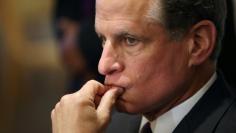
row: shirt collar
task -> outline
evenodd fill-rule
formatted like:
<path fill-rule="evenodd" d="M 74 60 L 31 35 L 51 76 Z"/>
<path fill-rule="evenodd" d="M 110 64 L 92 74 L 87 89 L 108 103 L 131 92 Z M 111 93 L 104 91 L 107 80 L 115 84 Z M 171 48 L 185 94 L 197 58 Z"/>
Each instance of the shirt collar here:
<path fill-rule="evenodd" d="M 215 72 L 206 84 L 198 91 L 192 96 L 185 101 L 180 104 L 176 106 L 159 117 L 155 120 L 151 122 L 151 128 L 153 132 L 154 133 L 160 133 L 158 132 L 165 133 L 172 133 L 177 126 L 180 122 L 188 113 L 199 100 L 206 92 L 214 82 L 215 81 L 217 76 L 216 72 Z M 140 129 L 148 121 L 145 117 L 142 117 L 142 118 Z"/>

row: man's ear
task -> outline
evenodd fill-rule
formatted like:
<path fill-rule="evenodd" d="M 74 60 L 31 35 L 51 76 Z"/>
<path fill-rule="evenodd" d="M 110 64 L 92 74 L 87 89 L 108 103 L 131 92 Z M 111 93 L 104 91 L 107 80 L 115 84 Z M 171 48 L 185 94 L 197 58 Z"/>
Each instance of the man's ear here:
<path fill-rule="evenodd" d="M 202 63 L 207 60 L 212 53 L 214 49 L 216 40 L 216 28 L 214 24 L 211 21 L 205 20 L 199 22 L 193 26 L 192 27 L 189 32 L 189 36 L 191 40 L 190 42 L 189 40 L 189 44 L 188 46 L 190 58 L 189 61 L 189 66 L 198 65 Z"/>

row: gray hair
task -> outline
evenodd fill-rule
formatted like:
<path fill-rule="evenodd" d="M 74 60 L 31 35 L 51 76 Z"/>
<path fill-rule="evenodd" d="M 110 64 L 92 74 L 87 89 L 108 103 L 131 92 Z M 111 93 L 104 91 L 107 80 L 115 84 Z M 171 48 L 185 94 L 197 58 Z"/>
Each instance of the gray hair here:
<path fill-rule="evenodd" d="M 218 58 L 221 48 L 221 42 L 223 38 L 224 32 L 224 27 L 226 16 L 226 4 L 225 0 L 151 0 L 150 4 L 150 8 L 147 13 L 146 17 L 151 18 L 152 20 L 160 22 L 167 30 L 171 38 L 177 40 L 182 38 L 180 37 L 183 37 L 190 27 L 199 22 L 203 20 L 209 20 L 213 22 L 215 24 L 217 32 L 216 46 L 210 58 L 214 60 Z"/>

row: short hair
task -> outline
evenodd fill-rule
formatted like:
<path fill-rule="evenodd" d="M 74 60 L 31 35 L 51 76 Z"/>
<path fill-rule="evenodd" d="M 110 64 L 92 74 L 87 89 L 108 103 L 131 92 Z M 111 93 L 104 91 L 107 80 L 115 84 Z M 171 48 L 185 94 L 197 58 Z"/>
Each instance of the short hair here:
<path fill-rule="evenodd" d="M 216 27 L 217 32 L 216 43 L 215 49 L 210 57 L 211 59 L 215 60 L 218 58 L 221 48 L 221 42 L 223 38 L 224 32 L 224 28 L 226 16 L 226 4 L 225 0 L 151 0 L 150 7 L 149 11 L 148 9 L 147 17 L 156 20 L 162 24 L 167 30 L 172 40 L 173 39 L 179 39 L 184 36 L 185 32 L 186 33 L 190 27 L 199 22 L 203 20 L 209 20 L 213 22 Z"/>

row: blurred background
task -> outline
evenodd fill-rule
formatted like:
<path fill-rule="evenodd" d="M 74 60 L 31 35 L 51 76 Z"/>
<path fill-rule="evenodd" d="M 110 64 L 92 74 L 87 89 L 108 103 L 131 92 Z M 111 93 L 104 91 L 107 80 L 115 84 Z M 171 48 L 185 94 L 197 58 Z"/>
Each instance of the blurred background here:
<path fill-rule="evenodd" d="M 66 81 L 66 74 L 61 65 L 59 60 L 58 51 L 50 23 L 53 3 L 53 0 L 43 0 L 39 1 L 25 0 L 0 0 L 0 106 L 0 133 L 50 133 L 50 111 L 55 103 L 64 92 Z"/>
<path fill-rule="evenodd" d="M 89 79 L 96 79 L 102 82 L 102 77 L 97 72 L 97 62 L 99 58 L 101 50 L 98 39 L 93 29 L 94 19 L 94 0 L 39 0 L 41 1 L 33 0 L 0 0 L 0 133 L 51 133 L 51 127 L 50 113 L 62 95 L 73 92 L 79 89 L 83 83 Z"/>
<path fill-rule="evenodd" d="M 102 82 L 103 78 L 97 72 L 97 63 L 101 53 L 101 48 L 93 28 L 94 22 L 94 0 L 42 0 L 38 1 L 26 0 L 0 0 L 0 133 L 51 133 L 51 126 L 50 113 L 54 106 L 61 96 L 67 93 L 71 93 L 79 89 L 82 84 L 89 79 L 96 79 Z M 220 57 L 218 64 L 221 70 L 225 75 L 230 84 L 234 86 L 236 81 L 235 48 L 236 43 L 235 38 L 235 10 L 236 4 L 235 0 L 226 0 L 229 4 L 229 11 L 226 26 L 226 36 L 223 41 L 222 55 Z"/>

